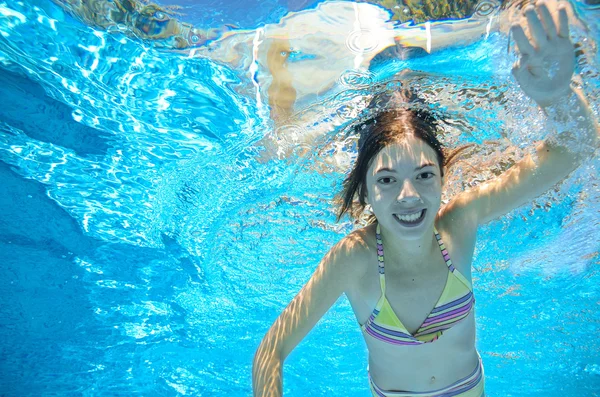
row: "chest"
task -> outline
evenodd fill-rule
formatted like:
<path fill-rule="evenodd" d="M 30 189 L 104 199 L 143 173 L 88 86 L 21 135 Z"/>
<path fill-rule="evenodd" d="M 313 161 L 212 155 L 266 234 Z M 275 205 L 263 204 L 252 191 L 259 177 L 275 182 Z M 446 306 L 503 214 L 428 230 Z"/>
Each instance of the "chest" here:
<path fill-rule="evenodd" d="M 448 267 L 440 252 L 436 252 L 429 261 L 427 270 L 418 274 L 410 275 L 397 270 L 390 266 L 386 266 L 385 272 L 386 298 L 395 314 L 409 332 L 413 335 L 420 327 L 440 300 L 450 278 Z M 381 296 L 381 291 L 379 275 L 377 268 L 377 257 L 375 252 L 361 284 L 347 294 L 359 323 L 364 324 L 372 313 Z M 440 232 L 451 259 L 452 263 L 461 274 L 471 283 L 471 265 L 475 240 L 475 235 L 471 239 L 453 240 L 448 233 Z"/>
<path fill-rule="evenodd" d="M 407 275 L 392 271 L 387 271 L 385 279 L 386 287 L 385 295 L 387 300 L 393 311 L 402 323 L 411 334 L 415 334 L 440 300 L 441 296 L 446 292 L 446 286 L 449 281 L 450 274 L 447 266 L 444 261 L 436 261 L 432 270 L 425 275 Z"/>

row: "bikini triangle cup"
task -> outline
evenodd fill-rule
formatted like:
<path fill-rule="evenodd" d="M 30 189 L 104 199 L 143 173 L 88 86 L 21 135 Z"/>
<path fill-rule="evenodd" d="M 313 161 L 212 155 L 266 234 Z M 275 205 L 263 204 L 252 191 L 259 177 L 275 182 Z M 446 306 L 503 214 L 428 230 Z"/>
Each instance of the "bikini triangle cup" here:
<path fill-rule="evenodd" d="M 379 223 L 376 232 L 381 292 L 381 296 L 375 308 L 366 322 L 360 327 L 364 332 L 379 340 L 397 345 L 416 345 L 436 341 L 445 331 L 467 317 L 474 306 L 475 300 L 470 283 L 453 265 L 447 250 L 436 228 L 434 228 L 435 236 L 437 240 L 443 257 L 449 269 L 448 277 L 444 288 L 438 301 L 428 316 L 414 334 L 410 334 L 394 312 L 385 295 L 385 277 L 384 252 Z"/>

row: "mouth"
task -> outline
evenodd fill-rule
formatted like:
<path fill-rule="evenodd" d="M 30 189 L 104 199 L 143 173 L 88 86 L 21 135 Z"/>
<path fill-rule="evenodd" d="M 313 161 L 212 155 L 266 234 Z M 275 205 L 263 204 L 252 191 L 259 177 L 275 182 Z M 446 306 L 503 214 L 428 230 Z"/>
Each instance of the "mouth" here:
<path fill-rule="evenodd" d="M 402 225 L 406 227 L 414 227 L 420 225 L 425 217 L 427 209 L 422 209 L 421 211 L 408 214 L 393 214 L 394 218 Z"/>

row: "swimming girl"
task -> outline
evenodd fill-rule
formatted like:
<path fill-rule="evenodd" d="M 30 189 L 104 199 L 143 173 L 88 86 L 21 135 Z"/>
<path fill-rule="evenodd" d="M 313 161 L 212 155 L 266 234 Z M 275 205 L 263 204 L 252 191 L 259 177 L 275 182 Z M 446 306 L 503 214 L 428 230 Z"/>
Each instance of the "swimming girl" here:
<path fill-rule="evenodd" d="M 426 111 L 403 108 L 381 111 L 355 128 L 360 135 L 357 161 L 345 180 L 339 217 L 348 214 L 355 217 L 369 205 L 375 219 L 365 227 L 354 231 L 337 243 L 325 256 L 308 282 L 276 320 L 258 347 L 253 364 L 253 390 L 255 396 L 282 396 L 283 362 L 343 292 L 347 296 L 363 334 L 369 353 L 369 380 L 373 396 L 447 396 L 480 397 L 485 395 L 483 366 L 475 345 L 474 295 L 471 279 L 471 265 L 478 226 L 503 215 L 542 194 L 563 179 L 585 159 L 583 148 L 598 148 L 598 129 L 583 95 L 572 88 L 570 83 L 574 69 L 574 48 L 569 38 L 568 19 L 564 4 L 550 9 L 544 2 L 524 9 L 526 23 L 513 25 L 511 32 L 521 56 L 512 71 L 522 90 L 540 106 L 561 132 L 538 144 L 535 156 L 528 155 L 499 177 L 458 195 L 445 206 L 441 207 L 445 162 L 444 151 L 436 136 L 436 121 Z"/>

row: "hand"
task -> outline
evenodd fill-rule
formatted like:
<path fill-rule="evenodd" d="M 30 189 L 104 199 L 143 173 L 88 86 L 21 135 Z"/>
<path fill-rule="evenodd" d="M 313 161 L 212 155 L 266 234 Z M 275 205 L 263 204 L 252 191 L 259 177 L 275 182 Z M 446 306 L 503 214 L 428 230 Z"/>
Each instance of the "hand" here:
<path fill-rule="evenodd" d="M 575 61 L 574 48 L 569 38 L 568 17 L 564 3 L 558 6 L 558 27 L 555 23 L 546 3 L 538 2 L 535 7 L 529 5 L 525 10 L 525 16 L 529 27 L 530 39 L 526 36 L 522 26 L 518 24 L 512 25 L 511 32 L 520 53 L 520 57 L 513 68 L 512 72 L 525 94 L 534 100 L 542 107 L 548 106 L 570 94 L 570 82 L 574 71 Z"/>

